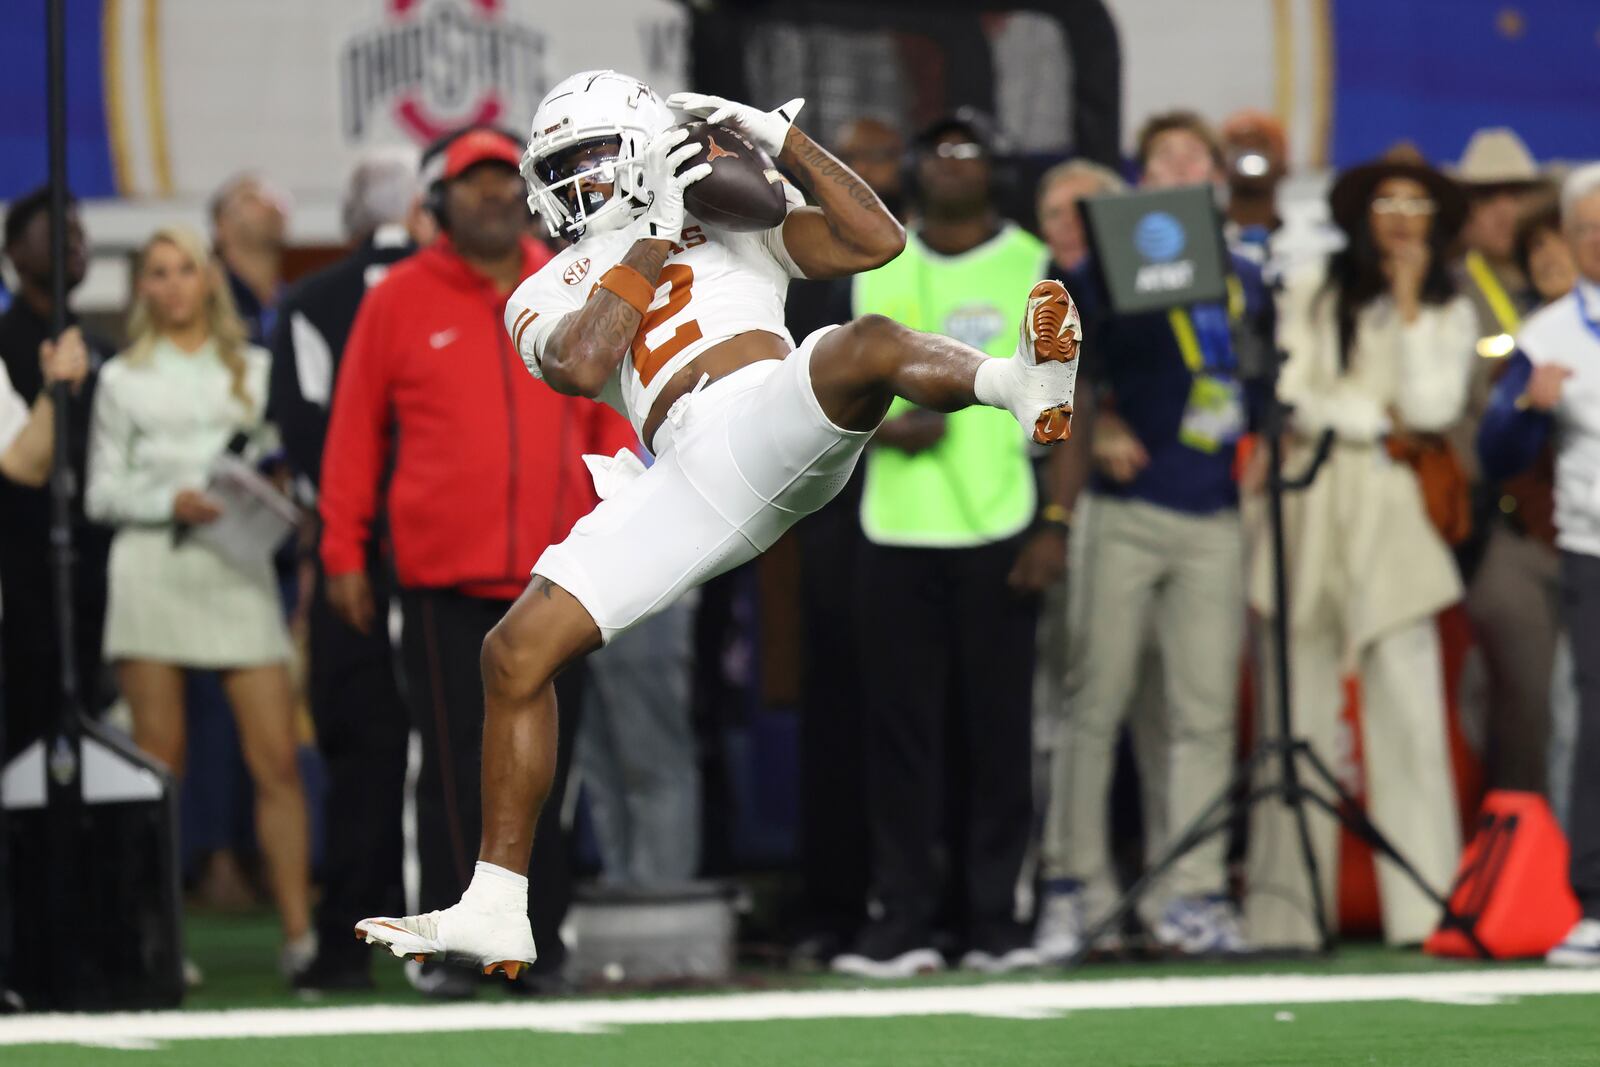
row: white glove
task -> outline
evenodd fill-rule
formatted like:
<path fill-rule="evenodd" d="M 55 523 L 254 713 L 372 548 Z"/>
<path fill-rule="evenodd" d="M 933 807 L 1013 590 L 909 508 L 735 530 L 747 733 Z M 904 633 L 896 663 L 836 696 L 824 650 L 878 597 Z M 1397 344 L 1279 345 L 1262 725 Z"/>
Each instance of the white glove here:
<path fill-rule="evenodd" d="M 790 128 L 804 104 L 804 98 L 795 98 L 771 112 L 764 112 L 751 106 L 731 101 L 717 96 L 686 92 L 679 92 L 668 97 L 666 103 L 669 108 L 682 111 L 713 124 L 728 122 L 738 126 L 760 147 L 774 158 L 781 152 Z"/>
<path fill-rule="evenodd" d="M 659 134 L 650 144 L 643 157 L 643 184 L 651 198 L 643 218 L 647 225 L 649 236 L 674 242 L 679 240 L 684 223 L 684 190 L 710 173 L 713 166 L 707 161 L 680 172 L 679 168 L 703 150 L 701 144 L 681 145 L 688 136 L 687 129 L 676 127 Z"/>

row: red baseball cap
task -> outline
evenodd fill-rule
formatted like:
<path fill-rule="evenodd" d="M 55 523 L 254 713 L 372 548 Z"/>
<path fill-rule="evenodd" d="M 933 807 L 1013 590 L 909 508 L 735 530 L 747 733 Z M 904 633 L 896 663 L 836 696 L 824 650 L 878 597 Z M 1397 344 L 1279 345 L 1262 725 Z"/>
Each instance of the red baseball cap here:
<path fill-rule="evenodd" d="M 474 165 L 485 162 L 502 162 L 514 169 L 520 167 L 522 148 L 507 135 L 497 130 L 486 128 L 469 129 L 451 141 L 441 154 L 425 164 L 423 178 L 425 182 L 452 180 Z"/>

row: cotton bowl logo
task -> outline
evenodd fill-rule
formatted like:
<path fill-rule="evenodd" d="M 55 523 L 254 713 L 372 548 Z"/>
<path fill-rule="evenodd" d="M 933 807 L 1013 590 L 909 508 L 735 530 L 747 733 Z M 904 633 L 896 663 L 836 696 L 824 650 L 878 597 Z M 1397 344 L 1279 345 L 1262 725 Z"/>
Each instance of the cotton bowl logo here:
<path fill-rule="evenodd" d="M 949 312 L 943 325 L 942 333 L 971 347 L 982 349 L 1001 333 L 1008 332 L 1008 322 L 999 308 L 986 304 L 970 304 L 957 307 Z"/>
<path fill-rule="evenodd" d="M 530 26 L 510 23 L 502 9 L 504 0 L 388 0 L 384 24 L 351 38 L 343 47 L 340 58 L 344 130 L 349 140 L 360 141 L 370 133 L 375 110 L 388 109 L 396 123 L 418 142 L 427 143 L 462 125 L 499 123 L 506 115 L 508 101 L 537 101 L 547 89 L 544 63 L 545 37 Z"/>
<path fill-rule="evenodd" d="M 1181 255 L 1186 245 L 1185 231 L 1177 218 L 1167 212 L 1157 211 L 1145 215 L 1135 226 L 1133 238 L 1135 247 L 1148 262 L 1171 262 Z"/>

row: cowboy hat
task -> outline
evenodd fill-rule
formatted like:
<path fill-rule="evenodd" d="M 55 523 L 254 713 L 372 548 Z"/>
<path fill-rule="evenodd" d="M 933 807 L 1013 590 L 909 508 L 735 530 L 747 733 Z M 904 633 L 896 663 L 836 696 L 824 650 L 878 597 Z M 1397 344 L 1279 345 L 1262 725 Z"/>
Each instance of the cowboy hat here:
<path fill-rule="evenodd" d="M 1353 235 L 1364 222 L 1374 190 L 1386 179 L 1403 178 L 1417 182 L 1425 187 L 1436 205 L 1435 225 L 1446 240 L 1453 240 L 1464 223 L 1467 211 L 1467 201 L 1463 191 L 1457 183 L 1427 164 L 1398 156 L 1378 159 L 1352 168 L 1339 175 L 1329 194 L 1330 211 L 1335 223 L 1348 235 Z"/>
<path fill-rule="evenodd" d="M 1451 173 L 1457 181 L 1471 188 L 1498 187 L 1524 187 L 1543 183 L 1544 179 L 1530 151 L 1520 137 L 1508 127 L 1478 129 L 1470 138 L 1460 160 Z"/>

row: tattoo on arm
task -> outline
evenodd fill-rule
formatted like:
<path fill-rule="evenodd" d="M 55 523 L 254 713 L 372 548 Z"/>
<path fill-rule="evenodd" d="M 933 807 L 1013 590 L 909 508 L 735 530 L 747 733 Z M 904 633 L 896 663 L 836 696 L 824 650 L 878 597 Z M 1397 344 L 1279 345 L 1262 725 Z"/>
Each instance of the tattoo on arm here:
<path fill-rule="evenodd" d="M 860 176 L 801 131 L 792 127 L 779 159 L 814 197 L 819 207 L 822 225 L 805 224 L 802 237 L 785 224 L 786 245 L 796 262 L 809 277 L 835 277 L 877 267 L 898 255 L 904 243 L 904 230 L 868 184 Z"/>
<path fill-rule="evenodd" d="M 814 194 L 827 210 L 830 201 L 841 195 L 853 201 L 863 210 L 875 212 L 887 212 L 882 203 L 865 181 L 808 136 L 802 133 L 792 139 L 796 142 L 791 146 L 786 143 L 785 161 L 810 192 Z"/>
<path fill-rule="evenodd" d="M 585 365 L 603 381 L 617 368 L 633 341 L 644 316 L 610 290 L 595 288 L 583 307 L 569 317 L 551 338 L 545 359 L 547 374 L 552 363 L 570 373 Z M 644 238 L 636 241 L 620 263 L 638 271 L 647 281 L 653 282 L 658 279 L 672 246 L 665 240 Z"/>
<path fill-rule="evenodd" d="M 551 599 L 554 586 L 552 582 L 542 576 L 535 575 L 531 584 L 530 589 L 535 592 L 541 593 L 546 600 Z"/>

